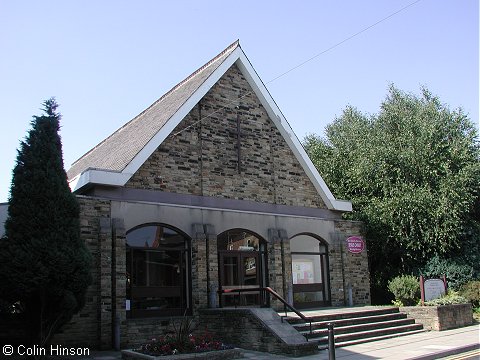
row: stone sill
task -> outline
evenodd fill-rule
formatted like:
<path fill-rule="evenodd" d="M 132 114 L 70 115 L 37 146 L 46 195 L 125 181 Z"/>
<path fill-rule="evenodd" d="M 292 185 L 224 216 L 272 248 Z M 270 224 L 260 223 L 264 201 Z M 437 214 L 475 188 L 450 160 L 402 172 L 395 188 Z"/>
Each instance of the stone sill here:
<path fill-rule="evenodd" d="M 127 360 L 188 360 L 192 359 L 201 360 L 221 360 L 241 358 L 243 357 L 243 352 L 239 349 L 226 349 L 228 350 L 208 351 L 210 352 L 184 354 L 161 356 L 153 356 L 144 354 L 131 350 L 122 350 L 122 359 Z"/>

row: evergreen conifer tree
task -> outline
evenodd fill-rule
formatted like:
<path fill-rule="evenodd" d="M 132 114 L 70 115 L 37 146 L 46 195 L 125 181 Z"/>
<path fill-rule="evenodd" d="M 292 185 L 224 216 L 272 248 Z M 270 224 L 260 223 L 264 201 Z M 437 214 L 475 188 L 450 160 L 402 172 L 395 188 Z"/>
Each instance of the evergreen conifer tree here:
<path fill-rule="evenodd" d="M 91 282 L 91 256 L 80 237 L 79 206 L 69 187 L 63 164 L 62 147 L 59 131 L 60 114 L 56 112 L 58 105 L 53 98 L 44 102 L 44 115 L 34 116 L 31 124 L 32 128 L 19 148 L 10 191 L 8 217 L 5 224 L 5 237 L 0 240 L 0 272 L 2 276 L 0 283 L 0 298 L 20 308 L 23 313 L 30 336 L 30 342 L 43 347 L 49 344 L 55 332 L 83 307 L 87 288 Z"/>

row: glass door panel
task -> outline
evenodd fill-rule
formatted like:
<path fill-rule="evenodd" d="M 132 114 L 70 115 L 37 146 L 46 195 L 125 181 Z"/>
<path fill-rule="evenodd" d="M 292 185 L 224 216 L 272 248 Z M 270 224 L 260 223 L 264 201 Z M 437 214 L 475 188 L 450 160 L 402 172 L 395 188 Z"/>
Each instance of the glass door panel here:
<path fill-rule="evenodd" d="M 244 269 L 243 276 L 243 285 L 254 285 L 259 286 L 258 282 L 257 269 L 258 269 L 257 262 L 257 257 L 255 256 L 242 256 L 243 264 L 243 271 Z"/>
<path fill-rule="evenodd" d="M 258 253 L 254 252 L 236 251 L 219 251 L 220 269 L 220 289 L 224 291 L 221 297 L 222 306 L 244 306 L 259 305 L 260 298 L 258 290 L 247 291 L 244 289 L 258 289 L 260 286 L 260 267 Z M 242 291 L 236 291 L 233 289 L 242 289 Z"/>
<path fill-rule="evenodd" d="M 239 259 L 235 256 L 224 256 L 223 259 L 223 286 L 236 287 L 240 285 L 239 280 L 239 270 L 238 261 Z"/>
<path fill-rule="evenodd" d="M 258 257 L 250 254 L 243 254 L 241 255 L 243 266 L 243 287 L 246 288 L 250 287 L 257 288 L 259 287 L 258 264 Z M 251 292 L 246 292 L 242 293 L 241 300 L 242 305 L 254 305 L 258 304 L 259 298 L 259 291 L 253 291 Z"/>

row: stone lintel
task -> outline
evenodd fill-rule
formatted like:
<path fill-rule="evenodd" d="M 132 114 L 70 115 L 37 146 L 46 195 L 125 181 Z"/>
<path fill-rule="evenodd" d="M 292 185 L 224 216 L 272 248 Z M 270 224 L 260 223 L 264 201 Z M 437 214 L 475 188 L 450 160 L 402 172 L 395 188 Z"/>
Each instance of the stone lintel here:
<path fill-rule="evenodd" d="M 210 224 L 205 224 L 204 226 L 204 230 L 205 234 L 207 237 L 208 238 L 216 237 L 217 235 L 215 231 L 215 229 L 214 225 Z"/>
<path fill-rule="evenodd" d="M 193 224 L 192 225 L 192 237 L 196 240 L 205 240 L 206 238 L 205 232 L 203 224 L 195 223 Z"/>

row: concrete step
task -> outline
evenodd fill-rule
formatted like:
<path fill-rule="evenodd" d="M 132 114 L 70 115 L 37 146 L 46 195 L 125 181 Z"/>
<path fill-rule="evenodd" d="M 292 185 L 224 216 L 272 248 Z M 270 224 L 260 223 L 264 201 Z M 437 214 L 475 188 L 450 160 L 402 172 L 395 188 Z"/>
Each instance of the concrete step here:
<path fill-rule="evenodd" d="M 312 330 L 321 329 L 326 329 L 328 324 L 329 323 L 333 323 L 336 328 L 353 325 L 364 324 L 397 320 L 407 318 L 406 314 L 400 313 L 390 313 L 386 314 L 376 315 L 370 316 L 360 317 L 341 319 L 325 321 L 312 322 Z M 293 323 L 294 328 L 301 332 L 310 330 L 310 324 L 306 323 L 297 324 Z"/>
<path fill-rule="evenodd" d="M 345 326 L 335 326 L 334 329 L 335 335 L 349 334 L 351 333 L 364 332 L 372 330 L 383 329 L 402 326 L 415 324 L 415 320 L 410 318 L 406 318 L 402 319 L 397 319 L 385 321 L 380 322 L 364 323 Z M 310 334 L 309 330 L 300 331 L 300 333 L 309 339 L 321 337 L 328 336 L 328 330 L 325 326 L 324 328 L 313 330 L 311 334 Z"/>
<path fill-rule="evenodd" d="M 376 341 L 388 339 L 402 336 L 406 336 L 419 333 L 427 331 L 424 329 L 406 331 L 399 333 L 395 333 L 384 335 L 364 338 L 347 341 L 341 341 L 335 342 L 335 347 L 342 347 L 359 344 L 363 343 Z M 328 340 L 327 343 L 323 343 L 318 346 L 319 350 L 323 350 L 328 349 Z"/>
<path fill-rule="evenodd" d="M 312 321 L 312 333 L 310 333 L 310 324 L 295 316 L 284 317 L 296 330 L 310 341 L 314 341 L 318 343 L 320 348 L 325 348 L 328 344 L 328 332 L 327 325 L 331 322 L 334 326 L 334 331 L 336 347 L 352 345 L 358 343 L 367 342 L 415 333 L 423 331 L 423 326 L 420 324 L 415 324 L 415 320 L 399 312 L 398 307 L 379 307 L 377 308 L 352 308 L 328 309 L 316 311 L 306 311 L 303 313 L 308 319 Z"/>
<path fill-rule="evenodd" d="M 303 312 L 312 322 L 329 322 L 344 319 L 350 319 L 357 318 L 374 316 L 388 314 L 399 314 L 399 307 L 382 307 L 380 308 L 361 310 L 353 310 L 351 311 L 339 310 L 339 312 L 334 312 L 334 309 L 332 312 L 324 314 L 313 315 L 309 316 L 307 311 Z M 304 321 L 298 317 L 294 316 L 286 316 L 288 317 L 281 316 L 291 324 L 300 324 Z"/>
<path fill-rule="evenodd" d="M 410 324 L 406 325 L 402 325 L 384 328 L 361 331 L 336 335 L 334 336 L 335 340 L 336 346 L 341 346 L 345 343 L 353 344 L 354 342 L 363 341 L 368 339 L 368 341 L 374 341 L 380 337 L 389 336 L 393 337 L 398 336 L 402 333 L 423 331 L 423 326 L 420 324 Z M 328 345 L 328 336 L 320 336 L 311 338 L 318 342 L 319 346 L 323 346 Z"/>

